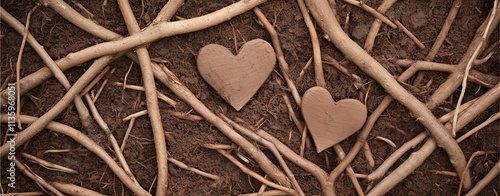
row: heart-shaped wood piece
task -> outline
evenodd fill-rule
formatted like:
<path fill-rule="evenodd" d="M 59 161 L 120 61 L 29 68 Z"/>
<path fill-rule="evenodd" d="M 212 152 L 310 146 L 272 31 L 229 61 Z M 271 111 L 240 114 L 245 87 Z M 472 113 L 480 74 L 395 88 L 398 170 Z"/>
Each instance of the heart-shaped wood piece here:
<path fill-rule="evenodd" d="M 239 111 L 252 97 L 262 85 L 271 73 L 276 62 L 276 55 L 271 45 L 263 39 L 254 39 L 244 44 L 238 53 L 235 57 L 230 50 L 223 46 L 215 44 L 208 45 L 200 49 L 197 60 L 198 69 L 205 81 L 213 88 L 234 108 Z"/>
<path fill-rule="evenodd" d="M 359 101 L 354 99 L 345 99 L 335 102 L 329 92 L 325 89 L 321 87 L 312 87 L 305 92 L 302 99 L 301 108 L 304 119 L 315 143 L 316 147 L 318 153 L 340 142 L 356 132 L 364 125 L 367 117 L 367 110 L 365 105 Z"/>

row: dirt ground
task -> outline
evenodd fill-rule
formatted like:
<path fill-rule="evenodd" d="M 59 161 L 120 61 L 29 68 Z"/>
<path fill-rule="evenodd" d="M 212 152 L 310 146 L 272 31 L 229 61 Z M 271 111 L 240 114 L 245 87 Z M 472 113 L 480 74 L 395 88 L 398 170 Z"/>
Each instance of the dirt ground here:
<path fill-rule="evenodd" d="M 271 41 L 267 31 L 259 25 L 254 12 L 248 12 L 219 25 L 200 31 L 162 39 L 148 45 L 151 58 L 166 60 L 166 65 L 210 110 L 223 113 L 232 118 L 240 118 L 253 125 L 264 117 L 263 129 L 276 137 L 298 153 L 302 134 L 292 122 L 281 94 L 285 93 L 291 98 L 287 88 L 275 82 L 281 72 L 278 66 L 261 88 L 243 109 L 238 112 L 231 107 L 202 79 L 196 67 L 196 57 L 200 48 L 211 43 L 223 45 L 235 52 L 235 41 L 240 48 L 246 41 L 258 38 Z M 249 177 L 217 152 L 203 148 L 202 144 L 210 143 L 233 144 L 230 140 L 208 122 L 182 120 L 162 112 L 162 123 L 168 135 L 168 150 L 170 156 L 190 166 L 223 177 L 219 183 L 169 164 L 169 195 L 234 195 L 259 191 L 260 183 Z M 47 181 L 59 181 L 76 184 L 109 195 L 133 195 L 99 158 L 68 137 L 47 130 L 38 134 L 19 150 L 68 167 L 77 170 L 79 174 L 69 174 L 48 170 L 36 164 L 27 163 L 32 170 Z M 309 35 L 296 1 L 271 0 L 259 6 L 278 31 L 285 58 L 290 66 L 291 76 L 294 80 L 313 53 Z M 41 7 L 32 15 L 30 31 L 55 60 L 72 53 L 104 41 L 74 26 L 49 8 Z M 131 62 L 128 58 L 123 57 L 109 64 L 117 71 L 104 75 L 109 81 L 96 103 L 98 109 L 120 143 L 129 125 L 120 120 L 128 115 L 146 109 L 145 95 L 141 92 L 121 89 L 111 83 L 123 81 Z M 451 7 L 452 0 L 434 1 L 430 3 L 426 1 L 399 1 L 385 14 L 392 20 L 399 20 L 424 43 L 427 48 L 431 48 Z M 445 152 L 439 148 L 414 172 L 386 195 L 456 195 L 459 178 L 435 174 L 431 170 L 454 171 Z M 368 139 L 377 167 L 396 149 L 374 137 L 381 136 L 390 139 L 399 147 L 425 129 L 412 117 L 404 106 L 394 101 L 377 122 Z M 483 22 L 494 1 L 464 1 L 447 38 L 434 62 L 453 64 L 458 62 L 468 47 L 479 25 Z M 136 120 L 124 154 L 142 187 L 156 189 L 155 178 L 157 171 L 151 128 L 147 116 Z M 392 63 L 393 59 L 405 58 L 423 61 L 430 49 L 421 50 L 402 32 L 382 25 L 372 55 L 394 75 L 402 74 L 402 69 Z M 39 117 L 53 107 L 62 97 L 66 91 L 58 81 L 52 78 L 22 97 L 22 114 Z M 359 8 L 337 1 L 338 18 L 344 29 L 358 44 L 363 45 L 368 31 L 374 18 Z M 15 63 L 23 37 L 2 21 L 1 36 L 1 83 L 15 82 Z M 105 27 L 122 35 L 128 34 L 116 1 L 108 1 L 106 7 L 102 6 L 103 1 L 78 1 L 94 16 L 92 20 Z M 489 151 L 500 152 L 498 128 L 500 123 L 496 121 L 459 145 L 468 159 L 475 151 Z M 328 90 L 336 101 L 346 98 L 358 98 L 358 91 L 353 84 L 354 80 L 325 63 L 324 72 Z M 235 0 L 213 1 L 192 0 L 185 3 L 175 15 L 184 18 L 191 18 L 212 12 L 231 4 Z M 149 25 L 166 1 L 144 0 L 132 0 L 131 5 L 141 27 Z M 366 103 L 370 115 L 385 95 L 384 89 L 353 64 L 343 61 L 346 68 L 361 77 L 366 84 L 372 83 L 372 89 Z M 310 144 L 304 156 L 328 172 L 338 164 L 336 153 L 331 149 L 318 154 Z M 472 179 L 474 183 L 482 179 L 499 159 L 498 153 L 473 159 L 471 166 Z M 321 195 L 320 185 L 313 176 L 287 161 L 306 195 Z M 2 7 L 24 24 L 29 10 L 35 5 L 36 1 L 11 1 L 2 1 Z M 36 52 L 27 44 L 22 60 L 21 77 L 25 76 L 45 66 Z M 429 87 L 412 91 L 415 96 L 424 102 L 447 77 L 446 73 L 431 72 L 426 75 L 425 81 L 434 80 Z M 16 190 L 8 189 L 6 177 L 1 178 L 3 193 L 12 192 L 43 191 L 31 180 L 19 172 L 16 181 Z M 70 107 L 54 120 L 83 131 L 74 107 Z M 355 190 L 344 172 L 336 181 L 335 188 L 338 195 L 356 195 Z M 477 67 L 480 72 L 499 76 L 499 56 L 497 52 L 489 61 Z M 332 44 L 322 37 L 323 33 L 318 27 L 322 52 L 342 61 L 344 57 Z M 356 173 L 368 174 L 372 171 L 361 151 L 351 164 Z M 309 68 L 302 81 L 296 83 L 299 93 L 303 94 L 308 88 L 315 86 L 313 69 Z M 99 130 L 84 133 L 101 145 L 110 155 L 114 155 L 103 132 Z M 468 131 L 485 120 L 500 109 L 498 100 L 495 105 L 486 111 L 463 129 Z M 489 89 L 470 82 L 465 95 L 465 101 L 478 97 Z M 93 62 L 87 62 L 66 72 L 68 78 L 73 84 Z M 174 95 L 165 85 L 156 82 L 158 90 L 183 104 L 176 110 L 188 113 L 192 109 Z M 142 85 L 141 72 L 137 64 L 133 64 L 127 79 L 128 84 Z M 437 116 L 445 114 L 447 109 L 453 109 L 460 92 L 459 90 L 433 113 Z M 497 195 L 500 181 L 498 177 L 482 191 L 480 195 Z M 357 139 L 357 133 L 340 144 L 346 152 L 350 149 Z M 41 153 L 49 149 L 72 149 L 67 153 Z M 3 156 L 1 175 L 6 176 L 7 160 Z M 366 4 L 376 8 L 381 0 L 367 0 Z M 160 108 L 163 112 L 174 108 L 160 101 Z M 256 164 L 245 164 L 258 173 L 264 174 Z M 492 37 L 495 42 L 499 40 L 498 28 Z M 364 179 L 359 179 L 363 189 L 369 184 Z M 294 109 L 301 119 L 299 107 L 293 104 Z M 2 124 L 2 134 L 5 134 L 6 125 Z M 396 165 L 402 164 L 408 153 Z M 258 145 L 266 154 L 271 153 Z"/>

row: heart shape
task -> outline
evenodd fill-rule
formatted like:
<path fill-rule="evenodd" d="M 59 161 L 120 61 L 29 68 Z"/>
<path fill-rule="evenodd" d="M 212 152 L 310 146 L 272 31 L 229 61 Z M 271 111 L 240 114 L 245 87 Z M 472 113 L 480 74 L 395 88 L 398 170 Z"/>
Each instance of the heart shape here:
<path fill-rule="evenodd" d="M 325 89 L 321 87 L 312 87 L 305 92 L 302 99 L 301 108 L 304 119 L 315 143 L 316 147 L 318 153 L 342 141 L 359 130 L 365 123 L 367 116 L 367 110 L 365 105 L 359 101 L 354 99 L 345 99 L 335 102 L 329 92 Z"/>
<path fill-rule="evenodd" d="M 272 47 L 267 41 L 260 39 L 254 39 L 244 44 L 238 53 L 235 57 L 230 50 L 223 46 L 215 44 L 208 45 L 200 49 L 197 60 L 197 64 L 199 72 L 206 82 L 234 108 L 238 111 L 246 104 L 262 85 L 271 73 L 276 62 L 276 56 Z"/>

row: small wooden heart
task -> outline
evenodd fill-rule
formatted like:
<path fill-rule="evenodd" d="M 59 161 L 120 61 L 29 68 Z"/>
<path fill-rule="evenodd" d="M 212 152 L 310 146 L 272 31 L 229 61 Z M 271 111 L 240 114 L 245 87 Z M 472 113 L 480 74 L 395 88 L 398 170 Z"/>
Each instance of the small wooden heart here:
<path fill-rule="evenodd" d="M 200 49 L 197 60 L 198 69 L 205 81 L 211 86 L 234 108 L 238 111 L 246 104 L 262 85 L 271 73 L 276 62 L 276 55 L 271 45 L 263 39 L 254 39 L 244 44 L 238 53 L 235 57 L 230 50 L 223 46 L 215 44 L 208 45 Z"/>
<path fill-rule="evenodd" d="M 315 143 L 316 147 L 318 153 L 340 142 L 356 132 L 362 127 L 366 120 L 367 116 L 367 110 L 365 105 L 359 101 L 354 99 L 345 99 L 335 102 L 329 92 L 325 89 L 321 87 L 312 87 L 305 92 L 302 99 L 301 108 L 304 119 Z"/>

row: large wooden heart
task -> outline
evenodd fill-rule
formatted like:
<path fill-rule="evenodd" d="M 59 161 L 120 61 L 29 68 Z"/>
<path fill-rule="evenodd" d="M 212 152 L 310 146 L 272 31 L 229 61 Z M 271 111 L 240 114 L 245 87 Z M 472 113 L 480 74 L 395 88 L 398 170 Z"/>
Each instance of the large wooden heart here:
<path fill-rule="evenodd" d="M 276 62 L 276 55 L 271 45 L 267 42 L 261 39 L 254 39 L 244 44 L 238 53 L 235 57 L 230 50 L 223 46 L 215 44 L 208 45 L 200 49 L 197 60 L 198 69 L 205 81 L 211 86 L 234 108 L 239 111 L 251 98 L 262 85 L 271 73 Z"/>
<path fill-rule="evenodd" d="M 335 102 L 329 92 L 325 89 L 321 87 L 312 87 L 305 92 L 302 99 L 301 108 L 304 119 L 315 143 L 316 147 L 318 153 L 340 142 L 356 132 L 362 127 L 365 122 L 367 115 L 367 110 L 365 105 L 359 101 L 354 99 L 345 99 Z"/>

